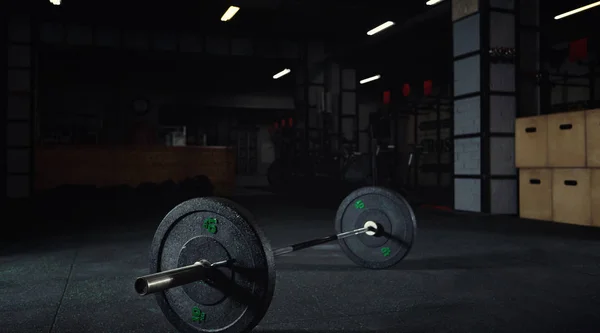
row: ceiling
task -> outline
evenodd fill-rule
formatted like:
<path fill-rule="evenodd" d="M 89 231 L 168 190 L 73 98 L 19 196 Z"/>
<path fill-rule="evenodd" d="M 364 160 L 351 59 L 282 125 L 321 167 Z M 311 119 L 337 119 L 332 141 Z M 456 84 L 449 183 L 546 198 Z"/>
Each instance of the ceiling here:
<path fill-rule="evenodd" d="M 318 37 L 339 44 L 361 45 L 367 41 L 366 31 L 388 20 L 396 22 L 395 30 L 406 30 L 403 26 L 408 23 L 412 25 L 423 24 L 449 24 L 450 0 L 446 0 L 435 6 L 426 6 L 424 0 L 393 1 L 387 0 L 224 0 L 217 1 L 187 0 L 172 0 L 168 2 L 151 2 L 143 0 L 63 0 L 60 6 L 54 6 L 47 0 L 11 0 L 11 5 L 28 9 L 35 7 L 46 17 L 106 24 L 109 21 L 116 24 L 138 26 L 142 25 L 173 29 L 190 29 L 219 34 L 249 35 L 262 38 L 267 37 L 277 37 L 293 39 L 301 39 Z M 542 24 L 547 32 L 546 38 L 554 42 L 571 40 L 578 36 L 583 36 L 597 30 L 597 17 L 600 17 L 600 7 L 557 21 L 551 19 L 556 15 L 589 3 L 593 0 L 549 1 L 539 0 L 541 4 L 541 12 Z M 242 7 L 233 20 L 221 23 L 220 17 L 231 4 Z M 370 42 L 381 40 L 385 38 L 369 38 Z M 437 19 L 426 19 L 428 15 Z"/>
<path fill-rule="evenodd" d="M 358 68 L 358 78 L 380 73 L 397 81 L 407 81 L 429 79 L 451 82 L 451 64 L 452 34 L 450 14 L 451 0 L 446 0 L 435 6 L 425 6 L 425 0 L 398 1 L 384 0 L 227 0 L 220 1 L 172 0 L 168 2 L 151 2 L 140 0 L 62 0 L 62 6 L 54 6 L 42 0 L 34 2 L 44 8 L 44 15 L 69 20 L 104 23 L 109 21 L 126 26 L 148 26 L 171 29 L 188 29 L 219 34 L 264 38 L 273 37 L 295 40 L 318 38 L 325 40 L 329 47 L 328 56 L 350 67 Z M 575 40 L 597 32 L 597 19 L 600 15 L 600 7 L 558 21 L 552 20 L 555 15 L 588 4 L 592 0 L 552 1 L 540 0 L 543 38 L 549 44 Z M 366 31 L 388 20 L 396 22 L 396 26 L 374 36 L 367 36 Z M 221 22 L 220 17 L 231 4 L 242 8 L 230 22 Z M 250 68 L 260 68 L 272 75 L 272 71 L 282 66 L 277 63 L 265 70 L 271 63 L 246 65 L 239 71 L 250 72 Z M 13 0 L 13 3 L 24 5 L 33 0 Z M 389 85 L 383 78 L 377 85 Z"/>
<path fill-rule="evenodd" d="M 594 0 L 575 0 L 573 1 L 540 1 L 541 24 L 544 29 L 544 38 L 552 45 L 560 43 L 573 41 L 581 38 L 588 37 L 594 39 L 597 44 L 600 31 L 597 24 L 600 17 L 600 6 L 591 9 L 559 20 L 554 20 L 555 16 L 586 5 L 592 3 Z"/>
<path fill-rule="evenodd" d="M 166 27 L 176 29 L 183 28 L 201 30 L 210 29 L 211 33 L 223 33 L 241 35 L 252 35 L 260 37 L 273 36 L 295 39 L 309 37 L 318 37 L 326 39 L 350 39 L 363 35 L 370 29 L 387 20 L 400 21 L 412 16 L 426 7 L 423 0 L 403 1 L 401 7 L 397 1 L 385 0 L 329 0 L 325 1 L 313 0 L 226 0 L 220 1 L 174 0 L 168 2 L 151 2 L 140 0 L 119 1 L 115 0 L 62 0 L 61 6 L 53 6 L 47 1 L 41 0 L 36 2 L 44 11 L 45 16 L 50 15 L 64 19 L 70 19 L 101 22 L 106 23 L 107 19 L 113 22 L 135 25 L 140 24 Z M 221 23 L 220 18 L 230 5 L 236 5 L 241 8 L 233 20 Z M 23 0 L 17 3 L 22 4 L 35 0 Z"/>
<path fill-rule="evenodd" d="M 447 0 L 436 6 L 429 7 L 415 16 L 375 37 L 356 45 L 338 56 L 352 66 L 359 68 L 359 78 L 364 78 L 381 73 L 382 79 L 360 87 L 363 89 L 379 91 L 392 87 L 397 87 L 406 82 L 421 82 L 428 79 L 438 82 L 452 82 L 452 48 L 451 1 Z M 600 6 L 560 20 L 554 20 L 555 16 L 588 4 L 593 0 L 577 0 L 572 2 L 550 1 L 541 1 L 540 16 L 542 43 L 548 45 L 564 44 L 588 36 L 588 49 L 599 50 L 600 31 L 597 27 L 600 16 Z"/>
<path fill-rule="evenodd" d="M 39 58 L 39 69 L 47 84 L 58 85 L 63 84 L 120 86 L 125 85 L 129 89 L 138 90 L 192 92 L 202 92 L 206 93 L 221 92 L 252 93 L 270 91 L 292 91 L 295 84 L 294 78 L 291 74 L 275 80 L 271 77 L 283 68 L 290 67 L 289 61 L 284 60 L 235 57 L 223 57 L 200 54 L 148 53 L 141 57 L 134 51 L 127 53 L 112 49 L 105 49 L 55 46 L 44 48 Z"/>
<path fill-rule="evenodd" d="M 435 6 L 426 8 L 418 14 L 406 20 L 399 22 L 392 28 L 372 37 L 368 37 L 356 45 L 348 52 L 341 52 L 337 57 L 349 66 L 358 68 L 358 75 L 360 79 L 381 73 L 382 79 L 360 87 L 365 90 L 398 87 L 404 83 L 422 81 L 426 79 L 438 82 L 451 82 L 452 74 L 452 33 L 450 17 L 450 0 Z"/>
<path fill-rule="evenodd" d="M 167 2 L 151 2 L 140 0 L 62 0 L 61 6 L 54 6 L 44 0 L 35 2 L 44 12 L 44 17 L 51 20 L 84 22 L 88 24 L 106 24 L 108 20 L 123 27 L 148 27 L 175 30 L 182 29 L 228 35 L 261 38 L 278 38 L 302 41 L 315 38 L 326 41 L 328 56 L 338 56 L 338 61 L 343 61 L 347 54 L 361 53 L 354 48 L 361 45 L 386 40 L 380 36 L 368 37 L 365 32 L 388 20 L 400 23 L 408 21 L 413 17 L 429 9 L 422 0 L 405 1 L 377 0 L 231 0 L 218 1 L 174 0 Z M 221 22 L 220 18 L 230 5 L 238 5 L 241 9 L 230 22 Z M 253 68 L 262 68 L 264 73 L 273 74 L 271 69 L 265 70 L 270 64 L 257 64 L 236 72 L 239 77 L 243 76 Z M 375 46 L 383 51 L 390 46 L 384 42 Z M 21 0 L 20 4 L 34 0 Z M 284 84 L 278 80 L 278 85 Z"/>

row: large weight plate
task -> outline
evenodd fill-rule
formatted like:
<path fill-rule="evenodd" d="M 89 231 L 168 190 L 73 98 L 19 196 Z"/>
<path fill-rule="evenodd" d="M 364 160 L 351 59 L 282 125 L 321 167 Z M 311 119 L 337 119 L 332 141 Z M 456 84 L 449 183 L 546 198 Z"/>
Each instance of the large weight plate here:
<path fill-rule="evenodd" d="M 200 281 L 167 290 L 156 295 L 157 301 L 162 311 L 171 324 L 181 332 L 188 333 L 211 332 L 235 333 L 249 331 L 259 323 L 269 307 L 275 287 L 275 272 L 274 259 L 269 243 L 256 224 L 252 215 L 234 202 L 220 198 L 196 198 L 181 203 L 167 214 L 156 231 L 150 253 L 150 272 L 154 273 L 192 264 L 202 259 L 213 263 L 225 260 L 233 259 L 233 264 L 229 266 L 219 267 L 220 277 L 219 281 Z"/>
<path fill-rule="evenodd" d="M 370 236 L 366 234 L 340 239 L 340 246 L 345 253 L 352 261 L 361 266 L 373 269 L 383 269 L 396 265 L 407 255 L 412 247 L 416 234 L 416 219 L 413 211 L 408 202 L 399 194 L 391 190 L 379 187 L 363 187 L 352 192 L 341 203 L 336 215 L 335 225 L 336 231 L 340 233 L 364 227 L 365 222 L 374 221 L 383 229 L 380 236 Z"/>

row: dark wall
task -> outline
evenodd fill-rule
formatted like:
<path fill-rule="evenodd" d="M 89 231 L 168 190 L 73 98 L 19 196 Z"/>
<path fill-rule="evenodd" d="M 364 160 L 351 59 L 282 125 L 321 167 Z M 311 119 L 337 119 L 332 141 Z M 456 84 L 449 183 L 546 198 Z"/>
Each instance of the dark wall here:
<path fill-rule="evenodd" d="M 282 80 L 274 85 L 267 69 L 251 60 L 241 59 L 225 61 L 217 57 L 201 56 L 189 57 L 176 53 L 164 54 L 160 53 L 125 51 L 89 47 L 45 46 L 39 56 L 39 135 L 42 142 L 118 144 L 132 143 L 135 129 L 141 125 L 153 128 L 160 138 L 160 126 L 189 126 L 188 133 L 213 133 L 217 127 L 223 132 L 235 125 L 236 113 L 256 113 L 255 117 L 248 118 L 258 120 L 262 109 L 269 114 L 280 108 L 294 108 L 289 80 Z M 211 144 L 226 145 L 229 140 L 220 135 L 208 135 Z M 147 110 L 134 107 L 136 101 L 142 101 L 147 106 Z M 190 144 L 197 143 L 197 137 L 193 136 Z"/>

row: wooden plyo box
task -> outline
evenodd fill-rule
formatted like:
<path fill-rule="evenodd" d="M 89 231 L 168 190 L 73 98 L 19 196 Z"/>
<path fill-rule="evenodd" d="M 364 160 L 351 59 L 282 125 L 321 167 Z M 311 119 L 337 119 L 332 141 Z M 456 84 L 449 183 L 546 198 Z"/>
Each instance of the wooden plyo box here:
<path fill-rule="evenodd" d="M 552 221 L 553 214 L 552 203 L 552 169 L 519 169 L 519 213 L 520 217 L 524 218 L 540 220 Z"/>
<path fill-rule="evenodd" d="M 552 174 L 553 178 L 552 183 L 553 190 L 552 191 L 553 221 L 558 222 L 571 224 L 584 225 L 588 226 L 592 224 L 591 189 L 591 179 L 592 169 L 578 168 L 565 169 L 553 169 Z"/>
<path fill-rule="evenodd" d="M 536 117 L 517 118 L 515 126 L 515 159 L 517 168 L 543 168 L 548 166 L 548 141 L 547 137 L 548 129 L 548 120 L 547 116 L 534 116 Z"/>
<path fill-rule="evenodd" d="M 547 145 L 548 153 L 548 167 L 578 168 L 586 166 L 586 127 L 585 122 L 586 113 L 582 111 L 580 112 L 574 112 L 554 114 L 548 115 L 548 141 Z"/>
<path fill-rule="evenodd" d="M 592 219 L 592 225 L 600 228 L 600 169 L 591 169 L 591 197 Z"/>
<path fill-rule="evenodd" d="M 586 144 L 587 166 L 594 168 L 600 168 L 600 109 L 593 110 L 586 111 Z"/>

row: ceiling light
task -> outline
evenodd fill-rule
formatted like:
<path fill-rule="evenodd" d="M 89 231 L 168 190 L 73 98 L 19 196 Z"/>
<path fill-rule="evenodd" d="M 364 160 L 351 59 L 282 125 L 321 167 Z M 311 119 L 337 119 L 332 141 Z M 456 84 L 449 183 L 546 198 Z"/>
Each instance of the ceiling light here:
<path fill-rule="evenodd" d="M 59 5 L 61 4 L 61 0 L 49 0 L 51 4 L 55 5 Z"/>
<path fill-rule="evenodd" d="M 221 21 L 225 22 L 231 20 L 235 14 L 239 11 L 240 8 L 236 6 L 230 6 L 221 18 Z"/>
<path fill-rule="evenodd" d="M 559 15 L 555 16 L 554 19 L 557 20 L 579 13 L 597 6 L 600 6 L 600 1 L 593 3 L 576 9 L 569 11 Z"/>
<path fill-rule="evenodd" d="M 374 75 L 376 76 L 371 76 L 373 77 L 366 78 L 360 81 L 360 84 L 364 84 L 370 82 L 380 79 L 382 77 L 379 75 Z"/>
<path fill-rule="evenodd" d="M 285 75 L 289 74 L 291 71 L 291 70 L 287 68 L 278 73 L 273 76 L 273 79 L 278 79 L 284 76 Z"/>
<path fill-rule="evenodd" d="M 441 3 L 441 2 L 445 0 L 430 0 L 426 2 L 426 5 L 431 6 Z"/>
<path fill-rule="evenodd" d="M 388 21 L 372 29 L 367 32 L 367 35 L 371 36 L 380 32 L 394 25 L 395 25 L 395 23 L 391 21 Z"/>

